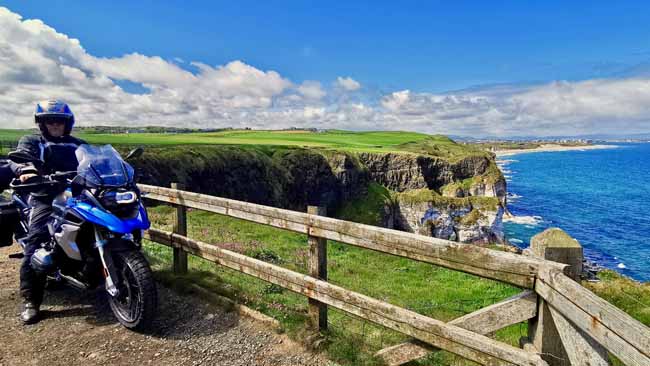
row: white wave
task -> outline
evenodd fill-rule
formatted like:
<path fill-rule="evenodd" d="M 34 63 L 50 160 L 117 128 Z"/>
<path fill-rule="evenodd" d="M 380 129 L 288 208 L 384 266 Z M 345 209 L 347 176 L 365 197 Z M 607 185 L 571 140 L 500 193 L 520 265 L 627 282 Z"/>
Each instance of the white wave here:
<path fill-rule="evenodd" d="M 498 164 L 509 164 L 514 162 L 518 162 L 518 160 L 508 159 L 504 159 L 502 160 L 500 159 L 495 162 Z"/>
<path fill-rule="evenodd" d="M 519 239 L 513 238 L 507 240 L 510 241 L 508 242 L 515 244 L 522 244 L 523 242 L 524 241 Z"/>
<path fill-rule="evenodd" d="M 540 224 L 543 220 L 543 218 L 539 216 L 510 216 L 508 217 L 504 216 L 503 221 L 506 222 L 511 222 L 516 224 L 527 225 L 536 226 Z"/>
<path fill-rule="evenodd" d="M 617 266 L 617 268 L 621 269 L 625 269 L 626 267 L 627 266 L 623 263 L 619 263 Z"/>
<path fill-rule="evenodd" d="M 511 170 L 505 169 L 501 169 L 502 173 L 505 174 L 511 174 L 512 172 Z"/>

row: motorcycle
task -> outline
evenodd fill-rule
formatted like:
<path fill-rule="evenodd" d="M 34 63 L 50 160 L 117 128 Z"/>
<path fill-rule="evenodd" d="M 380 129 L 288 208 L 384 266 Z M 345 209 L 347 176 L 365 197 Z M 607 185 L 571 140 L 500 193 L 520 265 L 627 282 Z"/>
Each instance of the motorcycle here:
<path fill-rule="evenodd" d="M 92 289 L 103 286 L 107 293 L 110 308 L 120 323 L 128 329 L 143 331 L 149 328 L 157 313 L 157 290 L 149 264 L 141 250 L 143 231 L 149 228 L 150 224 L 141 194 L 134 181 L 134 169 L 125 161 L 143 154 L 141 148 L 131 151 L 125 159 L 110 145 L 100 146 L 82 145 L 75 151 L 79 164 L 76 172 L 59 172 L 22 183 L 17 178 L 11 182 L 12 202 L 18 214 L 18 224 L 15 230 L 15 238 L 24 247 L 23 241 L 27 234 L 30 209 L 28 201 L 29 195 L 35 192 L 60 192 L 53 201 L 53 212 L 48 225 L 51 241 L 35 251 L 31 259 L 32 268 L 81 289 Z M 20 152 L 13 152 L 8 155 L 14 162 L 19 163 L 34 160 Z"/>

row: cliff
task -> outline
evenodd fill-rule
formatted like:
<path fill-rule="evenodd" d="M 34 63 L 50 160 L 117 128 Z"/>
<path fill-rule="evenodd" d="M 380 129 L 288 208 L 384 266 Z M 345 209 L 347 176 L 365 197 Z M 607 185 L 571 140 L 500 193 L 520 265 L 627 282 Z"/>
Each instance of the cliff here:
<path fill-rule="evenodd" d="M 148 148 L 144 158 L 134 162 L 139 182 L 164 186 L 168 186 L 172 182 L 184 183 L 188 190 L 266 205 L 304 211 L 308 205 L 324 205 L 333 211 L 340 202 L 346 201 L 363 193 L 368 185 L 368 175 L 351 154 L 332 152 L 324 153 L 303 149 L 290 149 L 282 148 L 266 149 L 220 146 L 191 147 L 183 146 L 174 148 L 158 147 Z"/>
<path fill-rule="evenodd" d="M 506 193 L 505 181 L 490 154 L 474 152 L 454 159 L 410 152 L 401 153 L 355 152 L 334 150 L 275 147 L 207 146 L 182 146 L 177 148 L 159 147 L 148 148 L 145 157 L 134 164 L 139 174 L 139 182 L 167 186 L 172 182 L 183 182 L 188 190 L 283 208 L 305 211 L 307 205 L 325 205 L 329 213 L 349 220 L 384 226 L 462 242 L 493 242 L 502 240 L 501 222 Z"/>
<path fill-rule="evenodd" d="M 469 243 L 478 243 L 503 242 L 502 220 L 506 205 L 507 192 L 505 179 L 495 163 L 494 157 L 488 153 L 472 153 L 454 160 L 435 156 L 392 153 L 385 154 L 363 153 L 359 155 L 359 159 L 368 169 L 370 179 L 396 192 L 385 210 L 386 214 L 378 224 L 402 230 L 445 239 Z"/>
<path fill-rule="evenodd" d="M 454 161 L 438 157 L 405 153 L 362 153 L 358 155 L 360 161 L 368 170 L 370 179 L 383 185 L 393 191 L 402 192 L 417 189 L 427 189 L 435 191 L 449 197 L 461 197 L 478 196 L 499 197 L 504 203 L 507 191 L 505 179 L 495 163 L 494 156 L 486 153 L 466 156 Z"/>

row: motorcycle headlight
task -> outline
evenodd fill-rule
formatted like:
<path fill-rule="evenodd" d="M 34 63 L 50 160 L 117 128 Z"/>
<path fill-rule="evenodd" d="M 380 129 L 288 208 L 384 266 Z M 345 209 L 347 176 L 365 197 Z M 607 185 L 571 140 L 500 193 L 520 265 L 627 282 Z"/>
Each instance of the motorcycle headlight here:
<path fill-rule="evenodd" d="M 139 213 L 139 200 L 136 192 L 123 190 L 110 190 L 104 192 L 100 197 L 100 202 L 104 208 L 121 218 L 131 218 L 136 217 Z"/>
<path fill-rule="evenodd" d="M 137 195 L 136 193 L 131 191 L 126 191 L 128 192 L 116 192 L 115 197 L 116 202 L 119 204 L 127 204 L 134 203 L 137 199 Z"/>

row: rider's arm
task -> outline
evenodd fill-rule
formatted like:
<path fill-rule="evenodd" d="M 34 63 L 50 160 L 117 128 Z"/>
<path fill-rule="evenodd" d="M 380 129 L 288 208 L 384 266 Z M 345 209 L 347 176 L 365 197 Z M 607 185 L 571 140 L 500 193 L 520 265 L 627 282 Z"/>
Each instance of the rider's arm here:
<path fill-rule="evenodd" d="M 34 136 L 25 136 L 20 139 L 16 150 L 22 152 L 33 158 L 28 164 L 15 164 L 16 174 L 23 183 L 30 178 L 38 175 L 38 169 L 35 167 L 43 165 L 39 144 L 40 140 Z"/>

